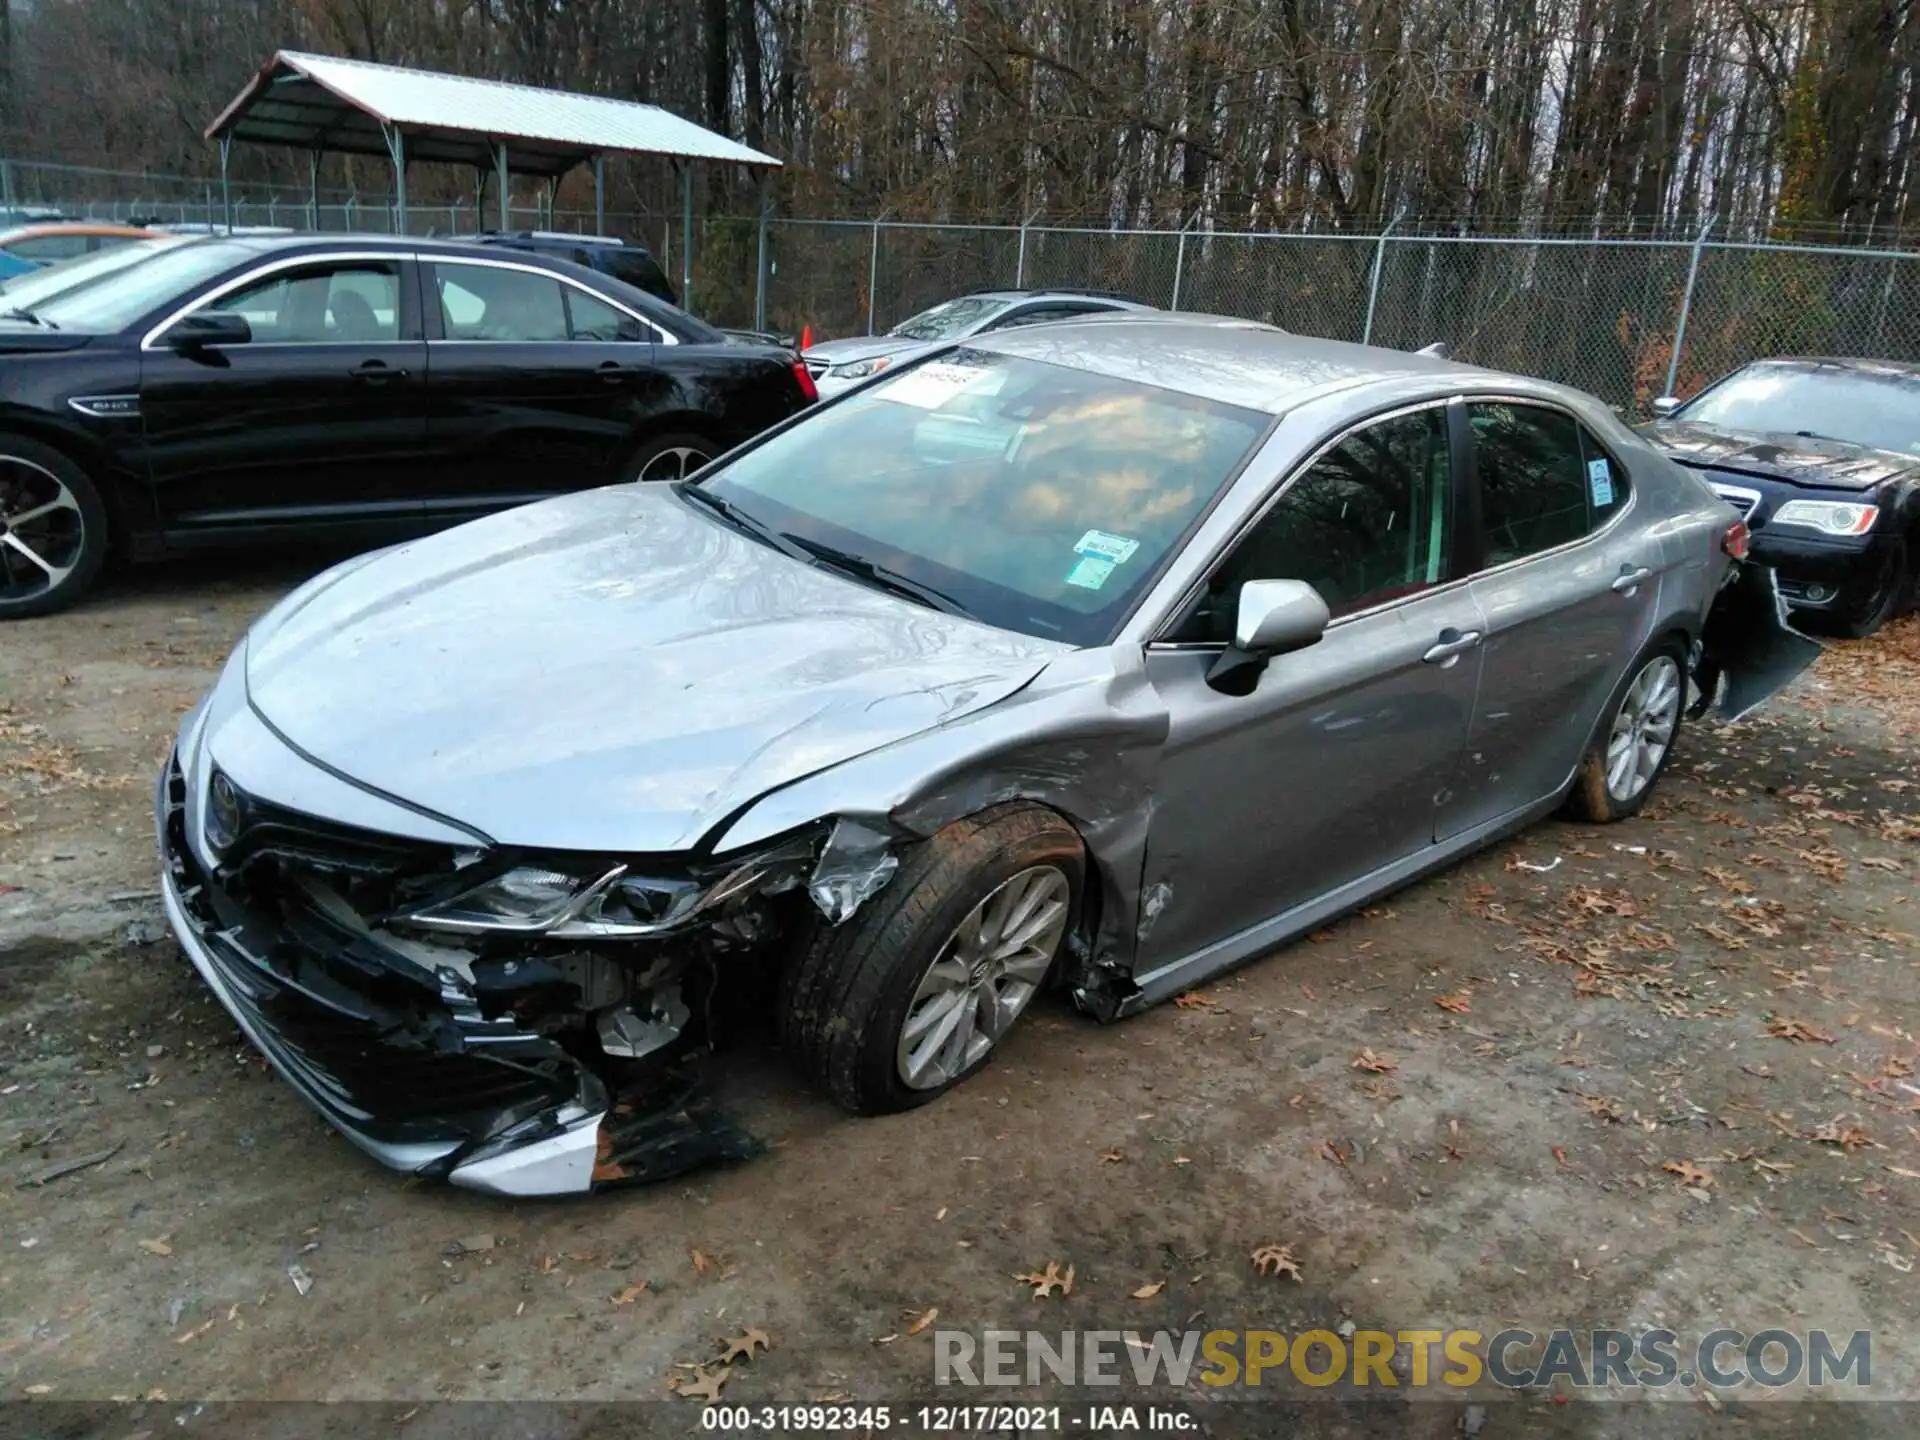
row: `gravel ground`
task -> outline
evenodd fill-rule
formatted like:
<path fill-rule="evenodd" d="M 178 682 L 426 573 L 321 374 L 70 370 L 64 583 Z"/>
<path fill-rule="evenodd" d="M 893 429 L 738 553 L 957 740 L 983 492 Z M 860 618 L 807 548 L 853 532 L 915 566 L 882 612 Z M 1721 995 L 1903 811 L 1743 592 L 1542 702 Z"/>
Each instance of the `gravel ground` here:
<path fill-rule="evenodd" d="M 155 900 L 150 786 L 174 727 L 247 623 L 320 561 L 161 568 L 116 581 L 78 611 L 0 631 L 0 1199 L 0 1394 L 37 1403 L 63 1433 L 133 1434 L 167 1422 L 254 1435 L 356 1419 L 348 1429 L 473 1434 L 498 1413 L 434 1400 L 654 1401 L 647 1409 L 514 1411 L 525 1433 L 697 1433 L 701 1413 L 667 1387 L 756 1326 L 772 1345 L 726 1373 L 728 1403 L 984 1397 L 931 1388 L 934 1332 L 995 1326 L 1088 1329 L 1621 1327 L 1872 1330 L 1873 1394 L 1920 1397 L 1913 1266 L 1920 1257 L 1920 941 L 1912 879 L 1920 857 L 1920 620 L 1832 652 L 1788 695 L 1740 727 L 1693 726 L 1649 810 L 1614 828 L 1550 822 L 1178 1002 L 1112 1028 L 1043 1003 L 988 1072 L 928 1111 L 880 1120 L 850 1120 L 801 1087 L 768 1048 L 749 1045 L 715 1064 L 725 1099 L 772 1147 L 762 1159 L 666 1184 L 565 1203 L 513 1203 L 404 1181 L 372 1165 L 311 1115 L 248 1048 L 167 937 Z M 1597 1403 L 1566 1393 L 1487 1398 L 1486 1408 L 1318 1401 L 1306 1387 L 1244 1405 L 1200 1385 L 1092 1399 L 1182 1401 L 1212 1434 L 1399 1434 L 1914 1433 L 1915 1411 L 1743 1388 Z M 198 1410 L 190 1401 L 390 1401 L 381 1411 Z M 1014 1276 L 1072 1264 L 1072 1294 L 1038 1298 Z M 1262 1246 L 1287 1246 L 1298 1274 L 1261 1275 L 1251 1257 Z M 1081 1405 L 1089 1391 L 991 1395 Z M 99 1162 L 36 1185 L 50 1169 L 104 1155 Z"/>

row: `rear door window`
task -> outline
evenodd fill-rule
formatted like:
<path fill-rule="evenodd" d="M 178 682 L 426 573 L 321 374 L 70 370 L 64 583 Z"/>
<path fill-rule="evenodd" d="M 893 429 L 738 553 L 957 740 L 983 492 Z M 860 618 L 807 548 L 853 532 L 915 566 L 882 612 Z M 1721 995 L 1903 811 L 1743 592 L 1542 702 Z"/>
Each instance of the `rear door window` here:
<path fill-rule="evenodd" d="M 550 275 L 515 269 L 437 262 L 435 272 L 445 335 L 448 339 L 518 343 L 564 341 L 571 337 L 561 283 Z"/>
<path fill-rule="evenodd" d="M 1548 407 L 1478 400 L 1467 405 L 1480 488 L 1481 527 L 1486 546 L 1485 564 L 1496 566 L 1572 543 L 1601 528 L 1626 501 L 1627 475 L 1571 416 Z"/>

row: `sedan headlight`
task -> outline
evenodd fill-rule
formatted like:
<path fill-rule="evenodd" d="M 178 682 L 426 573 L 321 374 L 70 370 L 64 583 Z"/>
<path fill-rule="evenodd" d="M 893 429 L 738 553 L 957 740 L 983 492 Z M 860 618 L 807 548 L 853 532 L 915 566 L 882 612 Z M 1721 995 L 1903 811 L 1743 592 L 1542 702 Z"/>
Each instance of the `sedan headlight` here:
<path fill-rule="evenodd" d="M 813 856 L 811 843 L 795 841 L 756 855 L 707 880 L 635 874 L 622 862 L 582 874 L 527 865 L 497 873 L 445 899 L 420 906 L 394 918 L 402 923 L 444 932 L 568 939 L 631 939 L 666 933 L 731 899 L 751 893 L 768 893 L 800 883 Z"/>
<path fill-rule="evenodd" d="M 1859 536 L 1871 530 L 1877 519 L 1878 507 L 1872 504 L 1819 500 L 1790 500 L 1774 512 L 1769 521 L 1770 525 L 1806 528 L 1837 536 Z"/>
<path fill-rule="evenodd" d="M 834 367 L 832 373 L 837 378 L 851 380 L 865 378 L 878 373 L 889 367 L 892 357 L 882 356 L 853 361 Z"/>

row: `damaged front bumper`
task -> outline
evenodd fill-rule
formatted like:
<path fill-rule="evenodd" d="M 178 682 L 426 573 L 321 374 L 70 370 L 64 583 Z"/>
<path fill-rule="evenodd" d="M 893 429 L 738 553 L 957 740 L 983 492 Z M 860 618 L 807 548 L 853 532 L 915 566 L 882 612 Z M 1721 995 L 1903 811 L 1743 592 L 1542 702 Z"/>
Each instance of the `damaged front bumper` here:
<path fill-rule="evenodd" d="M 164 902 L 173 930 L 196 969 L 251 1042 L 304 1100 L 362 1150 L 392 1168 L 506 1196 L 555 1195 L 672 1176 L 710 1161 L 753 1155 L 758 1143 L 700 1098 L 679 1064 L 689 1011 L 679 1001 L 682 983 L 712 983 L 716 941 L 705 929 L 610 956 L 606 948 L 524 940 L 448 945 L 431 936 L 416 940 L 367 919 L 353 897 L 391 885 L 410 863 L 441 860 L 432 847 L 359 832 L 255 802 L 245 827 L 210 865 L 188 836 L 187 784 L 177 759 L 169 759 L 156 794 Z"/>
<path fill-rule="evenodd" d="M 1824 647 L 1794 629 L 1776 571 L 1761 562 L 1736 560 L 1715 597 L 1704 624 L 1694 675 L 1700 694 L 1692 714 L 1701 714 L 1717 700 L 1719 715 L 1728 721 L 1738 720 L 1785 687 L 1816 660 Z"/>

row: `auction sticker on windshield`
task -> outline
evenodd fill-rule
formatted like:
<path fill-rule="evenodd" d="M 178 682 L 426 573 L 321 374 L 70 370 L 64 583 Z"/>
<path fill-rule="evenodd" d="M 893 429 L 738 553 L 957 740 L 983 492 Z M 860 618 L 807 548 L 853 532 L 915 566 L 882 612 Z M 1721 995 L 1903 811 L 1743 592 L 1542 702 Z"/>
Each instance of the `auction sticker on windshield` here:
<path fill-rule="evenodd" d="M 1076 544 L 1074 549 L 1079 555 L 1096 557 L 1118 565 L 1129 559 L 1139 548 L 1139 542 L 1133 539 L 1090 528 Z"/>
<path fill-rule="evenodd" d="M 950 361 L 937 361 L 922 365 L 882 384 L 873 392 L 878 398 L 926 409 L 937 409 L 965 390 L 980 396 L 996 393 L 1004 382 L 1004 372 L 996 368 Z"/>

